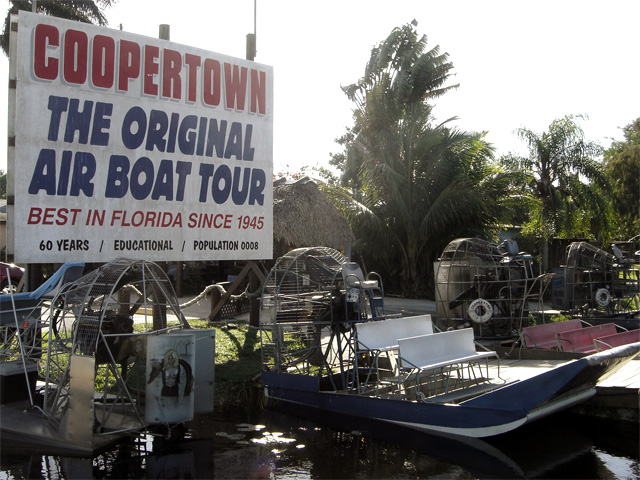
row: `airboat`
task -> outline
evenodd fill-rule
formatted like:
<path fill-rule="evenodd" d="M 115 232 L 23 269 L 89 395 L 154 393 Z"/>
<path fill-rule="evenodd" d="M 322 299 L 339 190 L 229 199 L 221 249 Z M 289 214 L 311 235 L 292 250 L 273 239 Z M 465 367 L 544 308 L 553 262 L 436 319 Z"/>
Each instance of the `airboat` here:
<path fill-rule="evenodd" d="M 640 252 L 636 242 L 632 241 L 613 243 L 608 251 L 585 242 L 573 242 L 567 248 L 565 265 L 558 269 L 556 285 L 553 297 L 555 307 L 569 315 L 578 316 L 591 324 L 598 324 L 613 322 L 626 329 L 638 329 L 640 325 Z"/>
<path fill-rule="evenodd" d="M 460 238 L 452 241 L 445 247 L 438 261 L 434 262 L 436 305 L 438 321 L 441 329 L 469 327 L 474 329 L 476 337 L 486 339 L 502 339 L 517 338 L 519 329 L 528 326 L 531 302 L 541 304 L 546 282 L 546 276 L 534 273 L 534 263 L 532 255 L 520 251 L 516 242 L 509 239 L 498 244 L 477 238 Z"/>
<path fill-rule="evenodd" d="M 2 338 L 0 353 L 0 370 L 2 383 L 1 430 L 3 444 L 15 447 L 19 445 L 67 454 L 89 455 L 106 448 L 125 437 L 145 433 L 167 437 L 179 431 L 176 427 L 192 419 L 195 413 L 213 411 L 214 354 L 215 336 L 213 329 L 192 329 L 180 310 L 174 290 L 164 271 L 155 263 L 140 260 L 116 259 L 84 275 L 85 264 L 78 262 L 66 263 L 34 292 L 0 295 L 0 331 Z"/>
<path fill-rule="evenodd" d="M 473 328 L 462 328 L 440 331 L 429 315 L 402 317 L 385 314 L 383 279 L 373 274 L 364 276 L 360 267 L 335 250 L 325 247 L 294 249 L 278 259 L 268 276 L 263 289 L 260 314 L 260 332 L 263 361 L 261 380 L 264 387 L 266 407 L 309 412 L 310 415 L 346 415 L 355 419 L 374 420 L 432 433 L 465 437 L 486 437 L 508 432 L 534 420 L 577 404 L 595 395 L 595 384 L 618 370 L 640 352 L 640 342 L 619 347 L 567 362 L 555 368 L 534 374 L 502 368 L 497 354 L 479 345 L 475 340 Z M 523 284 L 519 299 L 526 299 L 527 289 Z"/>

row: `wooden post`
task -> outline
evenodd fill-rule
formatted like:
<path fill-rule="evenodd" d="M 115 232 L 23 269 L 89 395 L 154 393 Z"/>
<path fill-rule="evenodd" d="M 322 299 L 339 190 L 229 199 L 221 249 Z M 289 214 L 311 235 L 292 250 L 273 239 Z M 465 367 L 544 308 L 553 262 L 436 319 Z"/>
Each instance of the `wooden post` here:
<path fill-rule="evenodd" d="M 129 287 L 125 287 L 120 289 L 118 293 L 118 301 L 120 306 L 118 312 L 121 315 L 125 316 L 129 316 L 131 299 L 131 291 Z"/>
<path fill-rule="evenodd" d="M 211 312 L 213 312 L 218 304 L 221 300 L 220 290 L 216 288 L 210 289 L 210 300 Z M 220 320 L 221 310 L 218 310 L 215 316 L 210 316 L 208 321 L 216 321 Z"/>

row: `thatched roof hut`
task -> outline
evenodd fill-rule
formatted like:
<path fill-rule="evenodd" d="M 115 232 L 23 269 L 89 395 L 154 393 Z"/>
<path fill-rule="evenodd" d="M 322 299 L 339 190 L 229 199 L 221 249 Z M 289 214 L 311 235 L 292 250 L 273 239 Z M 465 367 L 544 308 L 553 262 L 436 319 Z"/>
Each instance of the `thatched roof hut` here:
<path fill-rule="evenodd" d="M 355 239 L 346 219 L 342 214 L 319 189 L 317 185 L 311 180 L 304 180 L 291 184 L 274 184 L 273 195 L 274 251 L 274 258 L 277 258 L 294 248 L 320 246 L 325 246 L 346 252 Z"/>

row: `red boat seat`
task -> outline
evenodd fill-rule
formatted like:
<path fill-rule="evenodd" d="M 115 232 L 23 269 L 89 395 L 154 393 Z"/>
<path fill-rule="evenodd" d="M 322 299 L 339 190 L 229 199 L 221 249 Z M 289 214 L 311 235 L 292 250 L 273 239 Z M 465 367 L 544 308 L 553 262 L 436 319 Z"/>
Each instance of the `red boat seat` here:
<path fill-rule="evenodd" d="M 537 325 L 523 328 L 521 332 L 521 337 L 525 346 L 529 348 L 556 349 L 557 347 L 556 335 L 561 332 L 578 329 L 582 327 L 580 319 L 572 319 L 560 322 Z"/>
<path fill-rule="evenodd" d="M 640 342 L 640 330 L 636 329 L 596 338 L 594 340 L 594 344 L 598 352 L 626 344 Z"/>
<path fill-rule="evenodd" d="M 616 334 L 617 330 L 614 323 L 608 323 L 606 324 L 591 326 L 563 332 L 556 334 L 556 338 L 559 350 L 564 351 L 583 353 L 593 353 L 597 351 L 594 341 L 597 338 Z"/>

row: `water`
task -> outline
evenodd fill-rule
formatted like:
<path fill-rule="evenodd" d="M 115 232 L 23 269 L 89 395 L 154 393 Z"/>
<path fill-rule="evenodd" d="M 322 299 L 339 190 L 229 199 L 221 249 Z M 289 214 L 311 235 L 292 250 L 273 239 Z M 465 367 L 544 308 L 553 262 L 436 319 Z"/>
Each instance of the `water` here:
<path fill-rule="evenodd" d="M 578 478 L 640 479 L 639 425 L 615 423 L 561 413 L 510 433 L 489 440 L 453 440 L 371 422 L 353 422 L 346 418 L 333 417 L 311 420 L 272 411 L 257 414 L 220 414 L 200 415 L 190 423 L 184 440 L 175 443 L 146 436 L 122 444 L 93 458 L 56 457 L 24 452 L 12 452 L 3 444 L 0 459 L 0 479 L 175 478 L 264 478 L 287 479 L 397 478 Z"/>

